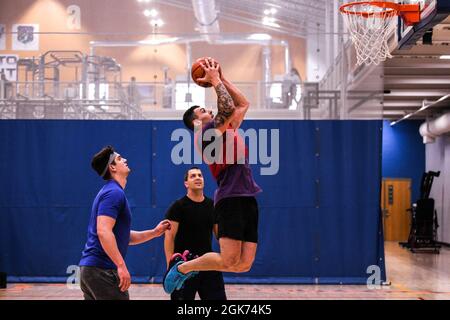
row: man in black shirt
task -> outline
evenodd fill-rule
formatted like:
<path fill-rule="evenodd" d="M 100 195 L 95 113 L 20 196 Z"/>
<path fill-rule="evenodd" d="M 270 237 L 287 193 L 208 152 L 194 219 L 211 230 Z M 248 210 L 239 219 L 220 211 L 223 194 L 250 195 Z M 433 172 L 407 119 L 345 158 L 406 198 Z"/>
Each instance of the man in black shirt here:
<path fill-rule="evenodd" d="M 171 222 L 171 230 L 166 231 L 165 236 L 164 246 L 167 264 L 168 268 L 174 253 L 182 253 L 187 249 L 193 255 L 199 256 L 212 251 L 211 240 L 213 230 L 217 238 L 217 225 L 215 220 L 213 200 L 203 195 L 204 181 L 202 173 L 198 167 L 193 167 L 185 173 L 184 179 L 184 183 L 187 190 L 187 195 L 173 203 L 166 214 L 166 218 Z M 187 280 L 181 290 L 175 290 L 171 295 L 171 300 L 194 300 L 197 292 L 202 300 L 226 300 L 226 297 L 222 273 L 217 271 L 202 271 L 196 276 Z"/>

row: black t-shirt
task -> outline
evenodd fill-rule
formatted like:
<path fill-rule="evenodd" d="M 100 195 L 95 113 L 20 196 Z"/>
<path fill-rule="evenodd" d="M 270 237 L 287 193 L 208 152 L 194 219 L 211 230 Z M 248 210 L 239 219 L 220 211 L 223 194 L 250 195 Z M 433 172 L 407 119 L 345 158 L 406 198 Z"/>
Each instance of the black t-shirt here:
<path fill-rule="evenodd" d="M 204 201 L 200 202 L 195 202 L 185 195 L 184 197 L 174 202 L 168 210 L 166 214 L 166 219 L 178 222 L 179 225 L 175 240 L 174 252 L 183 253 L 186 249 L 199 256 L 212 251 L 211 243 L 213 226 L 215 222 L 214 207 L 213 200 L 209 198 L 205 197 Z"/>

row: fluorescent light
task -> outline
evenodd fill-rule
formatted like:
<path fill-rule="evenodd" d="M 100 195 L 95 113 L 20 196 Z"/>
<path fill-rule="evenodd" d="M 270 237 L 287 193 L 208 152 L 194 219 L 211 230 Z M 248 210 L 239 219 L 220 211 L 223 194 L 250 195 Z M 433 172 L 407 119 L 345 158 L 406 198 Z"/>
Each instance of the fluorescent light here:
<path fill-rule="evenodd" d="M 390 123 L 392 124 L 389 125 L 393 126 L 398 123 L 404 120 L 409 118 L 414 115 L 418 113 L 435 105 L 440 102 L 444 101 L 450 98 L 450 94 L 448 94 L 435 101 L 432 102 L 424 100 L 422 103 L 422 107 L 418 110 L 412 113 L 410 113 L 406 115 L 402 118 L 396 121 Z"/>
<path fill-rule="evenodd" d="M 450 60 L 450 55 L 442 55 L 441 54 L 440 59 Z"/>
<path fill-rule="evenodd" d="M 252 34 L 246 39 L 253 40 L 271 40 L 272 38 L 269 34 L 261 33 L 254 33 L 256 34 Z"/>
<path fill-rule="evenodd" d="M 156 17 L 158 15 L 158 11 L 154 10 L 156 9 L 150 9 L 152 10 L 145 9 L 147 10 L 143 10 L 145 11 L 143 12 L 146 17 L 152 16 L 150 17 Z"/>
<path fill-rule="evenodd" d="M 414 114 L 417 112 L 413 112 L 415 113 L 411 113 L 407 114 L 402 118 L 398 120 L 394 121 L 393 120 L 390 124 L 390 126 L 393 126 L 400 122 L 409 118 Z"/>
<path fill-rule="evenodd" d="M 262 21 L 263 25 L 265 25 L 278 28 L 281 26 L 275 22 L 275 18 L 271 17 L 264 17 Z"/>
<path fill-rule="evenodd" d="M 265 15 L 269 15 L 271 14 L 273 15 L 277 13 L 277 9 L 272 7 L 273 8 L 267 9 L 265 9 L 264 12 Z"/>
<path fill-rule="evenodd" d="M 164 21 L 161 19 L 152 19 L 150 22 L 150 23 L 152 26 L 156 26 L 160 27 L 164 25 Z"/>
<path fill-rule="evenodd" d="M 175 42 L 180 38 L 176 37 L 172 37 L 174 38 L 155 39 L 151 39 L 139 41 L 140 44 L 145 45 L 159 45 L 171 43 Z"/>

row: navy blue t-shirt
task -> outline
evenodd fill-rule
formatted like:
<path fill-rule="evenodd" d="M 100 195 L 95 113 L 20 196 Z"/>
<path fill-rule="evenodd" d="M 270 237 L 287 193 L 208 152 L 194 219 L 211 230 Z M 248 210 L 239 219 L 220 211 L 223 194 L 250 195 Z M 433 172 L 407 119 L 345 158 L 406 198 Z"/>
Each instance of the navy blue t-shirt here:
<path fill-rule="evenodd" d="M 126 255 L 130 240 L 131 222 L 131 214 L 127 200 L 124 191 L 118 183 L 113 180 L 109 180 L 98 193 L 94 201 L 89 224 L 87 241 L 80 261 L 80 266 L 92 266 L 107 269 L 118 269 L 103 249 L 97 234 L 97 217 L 101 215 L 108 216 L 116 220 L 113 230 L 119 251 L 124 259 Z"/>

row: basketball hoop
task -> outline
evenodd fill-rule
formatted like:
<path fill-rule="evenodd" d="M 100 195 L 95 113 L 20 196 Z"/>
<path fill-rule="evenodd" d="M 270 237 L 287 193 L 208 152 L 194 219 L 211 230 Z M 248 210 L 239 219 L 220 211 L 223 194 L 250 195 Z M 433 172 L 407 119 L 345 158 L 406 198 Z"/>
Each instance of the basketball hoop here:
<path fill-rule="evenodd" d="M 364 63 L 368 65 L 373 64 L 377 65 L 388 58 L 392 57 L 388 44 L 388 39 L 395 27 L 397 21 L 396 17 L 399 16 L 404 20 L 406 25 L 411 25 L 420 21 L 420 4 L 399 4 L 387 1 L 362 1 L 360 2 L 352 2 L 345 4 L 340 7 L 340 11 L 343 16 L 348 29 L 357 54 L 357 64 L 360 65 Z"/>

